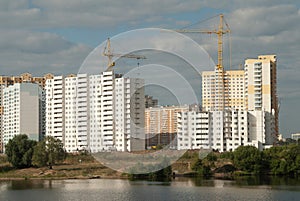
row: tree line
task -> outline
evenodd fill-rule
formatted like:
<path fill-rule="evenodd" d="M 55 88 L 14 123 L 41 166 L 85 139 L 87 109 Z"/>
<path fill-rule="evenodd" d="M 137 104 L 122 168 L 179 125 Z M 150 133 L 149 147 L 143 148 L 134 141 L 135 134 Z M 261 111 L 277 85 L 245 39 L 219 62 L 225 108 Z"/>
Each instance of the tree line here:
<path fill-rule="evenodd" d="M 58 162 L 63 161 L 66 157 L 66 153 L 63 147 L 63 143 L 60 140 L 50 136 L 46 136 L 42 141 L 37 142 L 29 139 L 27 135 L 23 134 L 14 136 L 12 139 L 11 138 L 5 148 L 5 152 L 7 156 L 8 161 L 12 164 L 13 167 L 18 168 L 25 168 L 34 166 L 39 167 L 49 166 L 50 169 L 52 169 L 52 165 L 56 164 Z"/>
<path fill-rule="evenodd" d="M 217 152 L 211 152 L 204 157 L 199 158 L 199 155 L 195 152 L 194 156 L 189 156 L 188 152 L 182 156 L 182 159 L 186 157 L 193 161 L 190 168 L 197 174 L 205 176 L 210 176 L 214 173 L 222 172 L 223 173 L 232 172 L 240 174 L 259 174 L 282 175 L 300 175 L 300 143 L 295 143 L 287 144 L 276 146 L 260 151 L 255 146 L 240 146 L 235 151 L 219 153 Z M 49 136 L 45 137 L 42 141 L 38 142 L 28 139 L 28 135 L 17 135 L 8 142 L 5 149 L 8 161 L 16 168 L 39 167 L 49 166 L 49 168 L 65 159 L 67 155 L 63 147 L 63 143 L 58 139 Z M 162 177 L 163 178 L 169 178 L 172 174 L 172 166 L 165 158 L 160 162 L 158 162 L 157 166 L 162 167 L 161 170 L 147 174 L 135 174 L 142 170 L 145 172 L 145 168 L 150 170 L 155 169 L 161 169 L 157 167 L 143 166 L 139 163 L 130 170 L 132 178 L 147 177 L 153 179 Z"/>
<path fill-rule="evenodd" d="M 238 147 L 235 151 L 231 152 L 225 152 L 221 153 L 213 152 L 209 153 L 205 158 L 201 159 L 197 159 L 193 164 L 192 169 L 202 175 L 210 175 L 214 172 L 216 172 L 222 168 L 223 168 L 222 172 L 233 172 L 241 174 L 258 174 L 281 175 L 300 175 L 300 146 L 297 142 L 293 144 L 284 145 L 280 146 L 276 146 L 260 151 L 254 146 L 242 146 Z M 216 165 L 222 161 L 227 163 L 223 163 L 223 167 L 216 167 Z"/>

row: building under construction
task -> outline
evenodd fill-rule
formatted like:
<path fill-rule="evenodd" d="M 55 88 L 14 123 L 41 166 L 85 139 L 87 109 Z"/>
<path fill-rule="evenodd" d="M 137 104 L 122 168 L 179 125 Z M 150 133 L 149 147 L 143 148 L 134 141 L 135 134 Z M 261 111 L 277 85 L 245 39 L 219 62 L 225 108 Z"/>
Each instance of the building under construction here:
<path fill-rule="evenodd" d="M 253 135 L 248 138 L 263 144 L 269 145 L 273 144 L 277 141 L 277 137 L 279 133 L 279 124 L 278 117 L 279 113 L 277 93 L 277 60 L 276 55 L 261 55 L 254 59 L 246 59 L 245 62 L 244 69 L 234 70 L 225 70 L 223 66 L 223 35 L 231 32 L 229 26 L 225 21 L 223 16 L 221 13 L 218 29 L 214 30 L 179 30 L 179 32 L 184 33 L 216 34 L 218 38 L 218 62 L 215 67 L 214 71 L 206 71 L 202 72 L 202 111 L 221 111 L 226 114 L 230 111 L 245 111 L 249 113 L 249 118 L 247 122 L 249 125 L 249 135 Z M 223 138 L 233 139 L 232 129 L 232 125 L 227 125 L 224 121 L 224 127 Z M 230 133 L 226 133 L 227 127 L 231 129 Z M 263 121 L 262 125 L 257 121 Z M 245 138 L 243 135 L 240 139 Z M 214 125 L 215 121 L 211 123 Z M 240 141 L 240 145 L 242 145 L 241 140 Z"/>

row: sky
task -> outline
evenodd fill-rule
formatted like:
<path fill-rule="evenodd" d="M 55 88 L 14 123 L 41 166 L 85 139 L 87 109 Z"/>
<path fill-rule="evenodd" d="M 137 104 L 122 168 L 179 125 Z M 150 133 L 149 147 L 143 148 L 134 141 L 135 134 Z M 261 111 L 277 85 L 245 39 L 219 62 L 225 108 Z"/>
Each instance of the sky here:
<path fill-rule="evenodd" d="M 224 36 L 224 66 L 236 69 L 242 64 L 246 58 L 255 58 L 259 55 L 266 54 L 276 54 L 278 59 L 277 75 L 278 81 L 278 96 L 280 100 L 280 132 L 286 137 L 290 137 L 291 133 L 300 132 L 300 109 L 299 105 L 300 95 L 300 59 L 299 55 L 300 49 L 300 13 L 298 0 L 254 0 L 250 1 L 236 0 L 219 1 L 215 0 L 138 0 L 50 0 L 0 0 L 0 75 L 18 75 L 24 72 L 29 72 L 36 76 L 40 76 L 49 72 L 58 75 L 63 74 L 76 73 L 91 51 L 108 38 L 130 30 L 148 28 L 178 29 L 186 27 L 191 28 L 206 28 L 211 29 L 217 26 L 218 19 L 206 20 L 223 12 L 231 31 L 230 37 Z M 211 56 L 212 60 L 216 62 L 217 45 L 215 36 L 188 35 L 201 45 Z"/>

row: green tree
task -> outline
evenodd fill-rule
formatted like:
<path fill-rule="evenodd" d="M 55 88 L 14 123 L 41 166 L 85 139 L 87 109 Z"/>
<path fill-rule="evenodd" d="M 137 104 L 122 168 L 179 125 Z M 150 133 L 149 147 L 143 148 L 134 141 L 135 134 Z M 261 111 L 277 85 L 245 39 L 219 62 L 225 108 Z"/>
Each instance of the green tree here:
<path fill-rule="evenodd" d="M 273 147 L 272 147 L 263 151 L 262 153 L 263 157 L 264 167 L 265 170 L 269 170 L 272 174 L 285 174 L 287 173 L 282 171 L 286 168 L 279 168 L 281 167 L 279 166 L 284 167 L 284 162 L 282 162 L 284 154 L 283 152 L 285 149 L 285 147 L 283 146 L 275 146 Z"/>
<path fill-rule="evenodd" d="M 197 161 L 195 161 L 195 162 L 192 166 L 192 170 L 196 172 L 198 173 L 196 174 L 207 177 L 211 176 L 212 173 L 211 168 L 209 165 L 205 165 L 201 159 L 197 159 Z"/>
<path fill-rule="evenodd" d="M 260 151 L 255 147 L 253 146 L 239 146 L 234 152 L 234 165 L 240 170 L 248 172 L 253 172 L 258 173 L 261 171 L 262 165 L 261 167 L 262 161 L 262 159 Z"/>
<path fill-rule="evenodd" d="M 39 167 L 46 166 L 48 165 L 50 169 L 52 169 L 52 165 L 56 164 L 56 163 L 64 160 L 66 156 L 65 150 L 63 149 L 63 145 L 61 141 L 60 140 L 50 136 L 47 136 L 43 141 L 39 142 L 35 148 L 34 149 L 32 161 L 33 161 L 33 165 L 35 165 Z"/>
<path fill-rule="evenodd" d="M 229 152 L 224 152 L 220 154 L 220 158 L 225 159 L 233 160 L 234 158 L 233 152 L 231 151 Z"/>
<path fill-rule="evenodd" d="M 20 168 L 24 168 L 32 166 L 32 157 L 35 144 L 36 146 L 36 141 L 30 140 L 29 140 L 27 135 L 23 134 L 19 135 L 16 135 L 12 140 L 11 138 L 5 148 L 5 152 L 7 156 L 8 160 L 13 166 L 13 167 Z"/>
<path fill-rule="evenodd" d="M 214 152 L 210 152 L 206 157 L 207 161 L 212 162 L 218 161 L 217 160 L 218 158 Z"/>
<path fill-rule="evenodd" d="M 296 158 L 299 157 L 300 153 L 300 146 L 296 144 L 290 144 L 287 149 L 284 153 L 284 155 L 287 165 L 287 173 L 290 174 L 294 174 L 298 172 L 300 167 L 298 164 L 297 165 L 299 159 Z"/>

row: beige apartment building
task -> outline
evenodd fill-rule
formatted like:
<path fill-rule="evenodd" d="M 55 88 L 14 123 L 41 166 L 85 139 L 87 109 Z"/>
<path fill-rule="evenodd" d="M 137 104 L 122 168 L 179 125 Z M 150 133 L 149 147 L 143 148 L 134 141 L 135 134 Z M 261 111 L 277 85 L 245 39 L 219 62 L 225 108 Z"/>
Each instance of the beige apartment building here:
<path fill-rule="evenodd" d="M 255 59 L 247 59 L 245 62 L 245 79 L 246 87 L 245 89 L 247 97 L 246 96 L 248 110 L 260 110 L 265 111 L 274 116 L 275 122 L 275 130 L 277 135 L 279 133 L 278 126 L 279 128 L 278 115 L 278 108 L 277 85 L 277 62 L 276 55 L 262 55 Z"/>
<path fill-rule="evenodd" d="M 145 111 L 145 132 L 146 134 L 173 133 L 177 133 L 177 114 L 180 112 L 185 112 L 189 111 L 189 106 L 168 106 L 166 107 L 162 107 L 146 108 Z"/>
<path fill-rule="evenodd" d="M 254 111 L 263 111 L 267 112 L 272 116 L 274 116 L 275 132 L 277 136 L 279 131 L 278 126 L 278 108 L 277 85 L 277 80 L 276 63 L 277 65 L 276 55 L 261 55 L 254 59 L 246 59 L 245 62 L 244 70 L 231 70 L 220 72 L 220 70 L 212 71 L 204 71 L 202 74 L 202 106 L 204 111 L 220 111 L 228 109 L 232 109 Z"/>
<path fill-rule="evenodd" d="M 221 111 L 225 109 L 238 109 L 242 110 L 246 109 L 245 92 L 245 75 L 244 70 L 232 70 L 228 71 L 223 71 L 222 79 L 219 72 L 213 71 L 206 71 L 202 72 L 202 106 L 203 110 L 208 111 Z M 221 78 L 224 82 L 219 82 Z"/>

